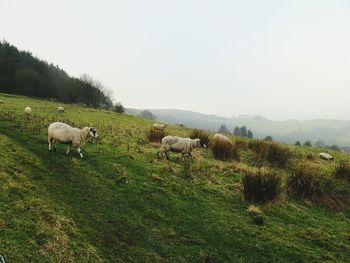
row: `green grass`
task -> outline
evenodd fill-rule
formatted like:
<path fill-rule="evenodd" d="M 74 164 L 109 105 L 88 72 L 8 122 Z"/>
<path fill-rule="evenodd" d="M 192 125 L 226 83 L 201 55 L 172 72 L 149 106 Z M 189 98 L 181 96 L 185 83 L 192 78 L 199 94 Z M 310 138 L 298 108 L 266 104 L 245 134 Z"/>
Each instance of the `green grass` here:
<path fill-rule="evenodd" d="M 245 170 L 254 165 L 253 154 L 249 149 L 241 150 L 241 163 L 215 161 L 209 149 L 195 149 L 190 177 L 184 176 L 181 156 L 170 154 L 171 162 L 155 159 L 158 144 L 147 144 L 146 134 L 153 122 L 121 114 L 23 97 L 0 94 L 4 104 L 0 106 L 0 254 L 13 262 L 276 262 L 348 262 L 350 257 L 350 212 L 348 207 L 339 213 L 286 195 L 278 204 L 259 204 L 264 212 L 264 225 L 256 226 L 247 213 L 248 203 L 242 200 L 241 179 Z M 59 120 L 81 127 L 88 125 L 96 127 L 100 139 L 83 147 L 84 159 L 80 159 L 76 151 L 65 157 L 66 145 L 58 145 L 56 152 L 48 152 L 47 127 L 50 122 Z M 312 161 L 327 177 L 333 174 L 335 163 L 322 161 L 317 158 L 318 149 L 312 148 L 287 146 L 295 153 L 292 162 L 296 163 L 306 160 L 306 154 L 313 154 L 316 158 Z M 187 136 L 191 131 L 171 124 L 167 129 L 169 134 Z M 33 116 L 32 121 L 25 121 L 24 106 L 32 106 Z M 288 174 L 288 170 L 275 167 L 269 167 L 285 178 Z M 350 159 L 348 155 L 338 152 L 330 152 L 337 159 Z M 67 112 L 59 115 L 56 111 L 58 105 L 63 105 Z M 130 183 L 123 184 L 121 179 L 126 177 Z"/>

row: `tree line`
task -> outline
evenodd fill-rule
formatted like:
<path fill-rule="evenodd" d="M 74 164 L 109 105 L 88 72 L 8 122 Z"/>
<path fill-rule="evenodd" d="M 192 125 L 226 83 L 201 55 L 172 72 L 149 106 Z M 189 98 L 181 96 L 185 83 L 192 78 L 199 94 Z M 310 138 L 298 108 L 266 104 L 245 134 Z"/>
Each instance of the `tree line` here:
<path fill-rule="evenodd" d="M 113 105 L 110 91 L 104 87 L 102 83 L 94 80 L 86 74 L 79 78 L 71 77 L 62 69 L 55 65 L 39 59 L 35 57 L 28 51 L 22 51 L 5 41 L 0 41 L 0 92 L 41 98 L 52 99 L 66 103 L 81 103 L 91 107 L 97 107 L 109 109 L 117 111 L 125 111 L 121 104 Z"/>

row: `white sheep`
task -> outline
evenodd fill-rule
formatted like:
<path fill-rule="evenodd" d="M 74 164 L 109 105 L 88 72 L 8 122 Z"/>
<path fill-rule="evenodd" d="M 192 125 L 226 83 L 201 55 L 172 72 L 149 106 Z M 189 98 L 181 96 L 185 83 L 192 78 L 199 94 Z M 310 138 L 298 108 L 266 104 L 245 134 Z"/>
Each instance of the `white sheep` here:
<path fill-rule="evenodd" d="M 26 118 L 29 119 L 31 118 L 32 109 L 31 108 L 27 106 L 24 110 Z"/>
<path fill-rule="evenodd" d="M 322 153 L 319 154 L 320 158 L 324 160 L 328 160 L 326 161 L 330 160 L 334 160 L 333 156 L 330 155 L 330 154 L 322 152 Z"/>
<path fill-rule="evenodd" d="M 167 136 L 162 139 L 162 144 L 160 148 L 157 153 L 158 158 L 161 154 L 165 154 L 166 158 L 169 159 L 168 153 L 169 151 L 179 153 L 183 154 L 181 155 L 183 156 L 188 155 L 192 158 L 192 154 L 191 154 L 193 149 L 200 146 L 200 139 L 196 138 L 197 139 L 184 138 L 176 136 Z"/>
<path fill-rule="evenodd" d="M 226 136 L 218 133 L 219 134 L 215 134 L 213 138 L 213 142 L 212 143 L 213 145 L 219 143 L 226 143 L 232 145 L 233 145 L 232 141 Z"/>
<path fill-rule="evenodd" d="M 98 137 L 97 133 L 95 128 L 86 127 L 82 129 L 72 127 L 64 123 L 58 122 L 54 122 L 49 125 L 48 129 L 48 133 L 49 151 L 53 149 L 55 150 L 55 146 L 54 144 L 56 141 L 65 144 L 69 144 L 69 147 L 66 153 L 67 156 L 72 148 L 77 150 L 81 158 L 84 158 L 81 152 L 81 148 L 90 138 L 94 138 Z"/>
<path fill-rule="evenodd" d="M 157 130 L 161 130 L 161 131 L 165 129 L 166 127 L 166 125 L 164 124 L 159 124 L 155 123 L 152 125 L 152 129 Z"/>
<path fill-rule="evenodd" d="M 66 110 L 62 107 L 60 106 L 57 108 L 58 112 L 58 113 L 62 113 Z"/>

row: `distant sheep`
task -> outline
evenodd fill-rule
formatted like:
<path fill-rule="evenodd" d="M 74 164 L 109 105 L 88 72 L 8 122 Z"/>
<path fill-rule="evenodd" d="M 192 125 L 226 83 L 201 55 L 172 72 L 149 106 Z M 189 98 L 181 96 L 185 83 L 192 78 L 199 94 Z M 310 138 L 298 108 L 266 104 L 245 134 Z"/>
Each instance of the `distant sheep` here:
<path fill-rule="evenodd" d="M 160 157 L 160 155 L 165 154 L 166 158 L 169 159 L 168 153 L 169 151 L 179 153 L 183 154 L 181 155 L 183 156 L 188 155 L 192 158 L 192 150 L 195 148 L 200 146 L 200 139 L 196 138 L 196 139 L 185 138 L 174 136 L 167 136 L 162 139 L 162 144 L 160 148 L 157 153 L 157 156 Z"/>
<path fill-rule="evenodd" d="M 31 118 L 32 109 L 30 107 L 26 107 L 24 110 L 26 118 L 29 119 Z"/>
<path fill-rule="evenodd" d="M 58 112 L 58 113 L 62 113 L 66 110 L 62 107 L 60 106 L 57 108 Z"/>
<path fill-rule="evenodd" d="M 155 123 L 152 125 L 152 129 L 157 130 L 164 130 L 166 127 L 167 126 L 163 124 L 159 124 Z"/>
<path fill-rule="evenodd" d="M 82 129 L 72 127 L 64 123 L 59 122 L 55 122 L 50 124 L 48 128 L 48 132 L 49 152 L 53 149 L 55 150 L 55 146 L 54 144 L 56 141 L 65 144 L 69 144 L 69 147 L 66 153 L 67 156 L 72 148 L 77 150 L 81 158 L 84 158 L 81 152 L 81 148 L 89 139 L 98 137 L 97 133 L 95 128 L 86 127 Z"/>
<path fill-rule="evenodd" d="M 319 154 L 319 155 L 321 159 L 329 161 L 330 160 L 334 160 L 333 156 L 330 155 L 330 154 L 322 152 L 322 153 Z"/>

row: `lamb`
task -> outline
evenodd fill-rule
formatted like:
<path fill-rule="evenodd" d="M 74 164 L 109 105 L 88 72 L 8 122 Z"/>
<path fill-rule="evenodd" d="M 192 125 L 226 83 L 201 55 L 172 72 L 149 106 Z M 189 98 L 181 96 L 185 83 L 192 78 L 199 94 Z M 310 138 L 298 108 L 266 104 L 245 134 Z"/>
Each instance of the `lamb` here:
<path fill-rule="evenodd" d="M 322 152 L 322 153 L 319 154 L 320 158 L 324 160 L 328 160 L 326 161 L 330 160 L 334 160 L 333 156 L 330 155 L 330 154 Z"/>
<path fill-rule="evenodd" d="M 163 130 L 167 127 L 166 126 L 165 124 L 159 124 L 155 123 L 152 125 L 152 129 L 157 130 Z"/>
<path fill-rule="evenodd" d="M 31 108 L 27 106 L 24 110 L 27 120 L 28 119 L 32 118 L 31 117 L 32 109 Z"/>
<path fill-rule="evenodd" d="M 62 107 L 60 106 L 57 108 L 58 112 L 58 113 L 62 113 L 66 110 Z"/>
<path fill-rule="evenodd" d="M 69 144 L 69 147 L 65 154 L 68 155 L 71 149 L 71 148 L 76 149 L 82 159 L 83 157 L 81 152 L 81 148 L 89 139 L 98 137 L 97 133 L 95 128 L 90 127 L 86 127 L 82 129 L 72 127 L 64 123 L 58 122 L 54 122 L 49 125 L 48 129 L 48 133 L 49 151 L 53 149 L 55 150 L 55 146 L 54 144 L 56 141 L 65 144 Z"/>
<path fill-rule="evenodd" d="M 162 145 L 158 151 L 156 156 L 160 157 L 160 155 L 164 153 L 167 159 L 169 159 L 168 153 L 169 151 L 174 152 L 181 153 L 183 157 L 188 154 L 191 158 L 192 156 L 192 150 L 195 148 L 200 146 L 200 139 L 196 138 L 197 139 L 184 138 L 176 136 L 167 136 L 162 139 Z"/>

